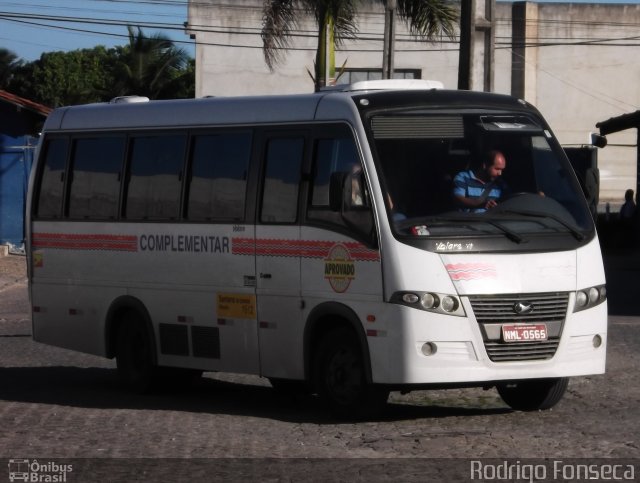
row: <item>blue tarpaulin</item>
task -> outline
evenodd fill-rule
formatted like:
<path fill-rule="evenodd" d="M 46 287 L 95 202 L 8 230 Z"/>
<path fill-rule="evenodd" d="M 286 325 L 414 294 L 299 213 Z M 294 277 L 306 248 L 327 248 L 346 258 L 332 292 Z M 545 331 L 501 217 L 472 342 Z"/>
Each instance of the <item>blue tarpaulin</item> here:
<path fill-rule="evenodd" d="M 16 138 L 0 135 L 0 244 L 8 244 L 18 247 L 22 246 L 24 239 L 24 214 L 29 175 L 32 164 L 35 140 L 29 136 L 21 136 Z"/>
<path fill-rule="evenodd" d="M 24 246 L 24 216 L 29 176 L 33 162 L 38 133 L 42 128 L 42 124 L 51 109 L 47 107 L 0 89 L 0 244 L 8 244 L 18 249 Z"/>

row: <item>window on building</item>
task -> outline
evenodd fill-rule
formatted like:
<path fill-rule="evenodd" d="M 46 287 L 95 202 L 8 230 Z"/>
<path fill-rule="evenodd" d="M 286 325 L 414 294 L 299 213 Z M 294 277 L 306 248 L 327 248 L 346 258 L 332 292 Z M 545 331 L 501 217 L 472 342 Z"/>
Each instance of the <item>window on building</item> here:
<path fill-rule="evenodd" d="M 240 220 L 244 219 L 246 186 L 251 150 L 251 132 L 236 132 L 196 136 L 193 141 L 192 153 L 191 176 L 187 213 L 187 219 L 195 221 L 206 221 L 216 219 L 225 220 Z"/>
<path fill-rule="evenodd" d="M 70 180 L 69 217 L 83 219 L 112 219 L 117 217 L 122 164 L 125 145 L 125 136 L 109 137 L 105 136 L 96 138 L 83 138 L 75 140 L 71 164 L 72 172 Z"/>
<path fill-rule="evenodd" d="M 179 217 L 183 165 L 187 135 L 164 135 L 162 136 L 141 136 L 132 138 L 125 215 L 126 219 L 164 220 L 175 219 Z"/>

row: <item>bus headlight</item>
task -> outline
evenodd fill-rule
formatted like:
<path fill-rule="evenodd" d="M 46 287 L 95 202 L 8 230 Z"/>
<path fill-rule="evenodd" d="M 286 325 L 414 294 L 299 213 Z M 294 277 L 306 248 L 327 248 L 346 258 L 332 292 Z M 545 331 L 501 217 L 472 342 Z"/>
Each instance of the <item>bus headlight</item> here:
<path fill-rule="evenodd" d="M 605 301 L 607 297 L 605 285 L 586 288 L 575 292 L 575 297 L 574 312 L 585 310 L 600 304 Z"/>
<path fill-rule="evenodd" d="M 422 310 L 443 314 L 466 317 L 464 309 L 458 296 L 454 295 L 434 293 L 432 292 L 406 291 L 408 292 L 397 292 L 392 295 L 391 302 Z"/>
<path fill-rule="evenodd" d="M 420 300 L 419 296 L 413 293 L 406 293 L 402 296 L 402 300 L 406 303 L 410 305 L 412 305 L 416 303 Z"/>
<path fill-rule="evenodd" d="M 421 299 L 421 303 L 423 307 L 427 310 L 429 310 L 437 308 L 439 304 L 439 299 L 437 295 L 430 293 L 426 293 L 422 295 Z"/>
<path fill-rule="evenodd" d="M 445 312 L 450 313 L 454 312 L 456 311 L 459 305 L 457 298 L 450 296 L 445 296 L 442 300 L 442 308 Z"/>

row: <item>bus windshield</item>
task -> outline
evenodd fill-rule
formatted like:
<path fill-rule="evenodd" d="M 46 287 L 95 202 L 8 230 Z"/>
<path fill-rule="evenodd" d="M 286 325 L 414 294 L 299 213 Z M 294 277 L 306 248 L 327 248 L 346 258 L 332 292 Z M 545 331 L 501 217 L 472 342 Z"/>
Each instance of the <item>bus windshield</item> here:
<path fill-rule="evenodd" d="M 382 179 L 388 211 L 396 235 L 411 237 L 438 237 L 442 236 L 479 237 L 502 236 L 519 243 L 529 236 L 551 234 L 582 240 L 593 231 L 592 219 L 578 183 L 560 147 L 546 127 L 531 114 L 477 113 L 440 113 L 424 110 L 412 110 L 374 115 L 369 120 L 374 149 Z M 501 165 L 494 164 L 495 156 L 502 157 Z"/>

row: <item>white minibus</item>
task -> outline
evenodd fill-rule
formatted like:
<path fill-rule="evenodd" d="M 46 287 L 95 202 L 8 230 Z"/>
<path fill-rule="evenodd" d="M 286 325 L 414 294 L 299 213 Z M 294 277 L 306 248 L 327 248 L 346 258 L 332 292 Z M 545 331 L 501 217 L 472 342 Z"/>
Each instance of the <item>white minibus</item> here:
<path fill-rule="evenodd" d="M 550 408 L 562 398 L 570 377 L 605 372 L 607 312 L 604 269 L 595 226 L 579 184 L 560 145 L 535 107 L 511 96 L 444 89 L 434 81 L 372 81 L 306 95 L 151 101 L 141 98 L 121 98 L 108 103 L 58 108 L 47 118 L 30 182 L 27 239 L 34 340 L 116 360 L 118 372 L 127 385 L 143 390 L 164 377 L 214 371 L 253 374 L 268 378 L 276 388 L 307 390 L 320 396 L 337 415 L 371 418 L 383 408 L 390 391 L 463 387 L 495 387 L 508 406 L 522 411 Z"/>

